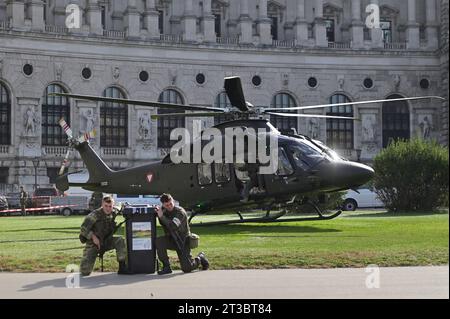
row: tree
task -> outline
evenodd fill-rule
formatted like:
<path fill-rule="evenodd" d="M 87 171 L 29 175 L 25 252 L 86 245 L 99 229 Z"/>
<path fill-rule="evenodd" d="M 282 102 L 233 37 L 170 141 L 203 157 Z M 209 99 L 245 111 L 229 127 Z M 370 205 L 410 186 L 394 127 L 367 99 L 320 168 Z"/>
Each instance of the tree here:
<path fill-rule="evenodd" d="M 438 207 L 448 205 L 448 196 L 449 186 L 448 182 L 449 172 L 449 168 L 448 149 L 441 146 L 435 142 L 429 142 L 419 139 L 413 139 L 408 141 L 397 141 L 392 143 L 374 158 L 374 167 L 375 173 L 373 185 L 378 196 L 389 210 L 394 211 L 432 211 Z"/>

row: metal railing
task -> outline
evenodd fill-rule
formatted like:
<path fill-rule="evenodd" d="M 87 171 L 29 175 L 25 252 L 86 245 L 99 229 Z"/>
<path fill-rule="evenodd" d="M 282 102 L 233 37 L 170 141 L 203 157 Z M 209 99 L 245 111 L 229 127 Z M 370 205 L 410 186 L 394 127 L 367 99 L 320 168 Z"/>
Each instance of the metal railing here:
<path fill-rule="evenodd" d="M 328 48 L 341 49 L 350 49 L 351 47 L 351 43 L 349 42 L 328 42 Z"/>
<path fill-rule="evenodd" d="M 160 41 L 168 43 L 179 43 L 183 42 L 183 37 L 180 35 L 162 34 L 160 34 Z"/>
<path fill-rule="evenodd" d="M 58 26 L 52 25 L 45 25 L 45 32 L 52 33 L 62 34 L 66 34 L 69 33 L 69 29 L 65 27 Z"/>
<path fill-rule="evenodd" d="M 56 157 L 64 156 L 67 152 L 68 148 L 63 146 L 44 146 L 44 155 L 51 156 L 58 156 Z"/>
<path fill-rule="evenodd" d="M 406 50 L 407 47 L 406 42 L 392 42 L 394 43 L 385 42 L 384 45 L 384 49 L 391 50 Z"/>
<path fill-rule="evenodd" d="M 0 154 L 9 154 L 9 145 L 0 145 Z"/>
<path fill-rule="evenodd" d="M 220 44 L 231 45 L 235 45 L 239 44 L 239 38 L 237 37 L 217 37 L 216 39 L 216 43 Z"/>
<path fill-rule="evenodd" d="M 294 47 L 297 45 L 297 41 L 295 40 L 272 40 L 272 44 L 275 48 L 276 47 L 293 48 Z"/>
<path fill-rule="evenodd" d="M 10 28 L 10 24 L 9 21 L 1 21 L 0 24 L 0 30 L 7 30 Z"/>
<path fill-rule="evenodd" d="M 127 156 L 127 148 L 102 148 L 102 155 L 109 156 Z"/>
<path fill-rule="evenodd" d="M 103 30 L 103 35 L 104 37 L 113 38 L 118 38 L 122 39 L 126 37 L 126 33 L 125 31 L 107 30 Z"/>

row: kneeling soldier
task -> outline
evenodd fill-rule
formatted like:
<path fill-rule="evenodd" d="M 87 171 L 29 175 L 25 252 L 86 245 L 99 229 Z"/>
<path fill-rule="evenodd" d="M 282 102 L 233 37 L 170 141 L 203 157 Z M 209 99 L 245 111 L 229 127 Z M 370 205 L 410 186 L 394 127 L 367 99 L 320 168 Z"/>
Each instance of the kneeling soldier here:
<path fill-rule="evenodd" d="M 103 255 L 104 252 L 115 249 L 119 266 L 118 274 L 124 274 L 128 273 L 126 265 L 126 248 L 124 239 L 122 237 L 114 236 L 115 226 L 116 228 L 115 218 L 118 211 L 113 207 L 114 201 L 111 196 L 105 196 L 102 200 L 102 206 L 87 215 L 81 226 L 80 237 L 80 241 L 87 244 L 84 249 L 80 267 L 81 274 L 84 276 L 88 276 L 92 271 L 98 254 Z"/>
<path fill-rule="evenodd" d="M 170 194 L 163 194 L 160 198 L 163 208 L 157 206 L 157 212 L 160 223 L 164 230 L 166 236 L 161 236 L 156 239 L 156 247 L 159 260 L 161 260 L 163 267 L 161 271 L 158 271 L 158 275 L 162 275 L 172 273 L 167 250 L 176 250 L 180 263 L 182 271 L 186 273 L 196 269 L 201 265 L 203 270 L 207 270 L 209 267 L 209 263 L 204 253 L 202 252 L 196 257 L 192 259 L 190 244 L 189 238 L 191 234 L 188 222 L 187 214 L 183 208 L 174 205 L 174 200 Z"/>

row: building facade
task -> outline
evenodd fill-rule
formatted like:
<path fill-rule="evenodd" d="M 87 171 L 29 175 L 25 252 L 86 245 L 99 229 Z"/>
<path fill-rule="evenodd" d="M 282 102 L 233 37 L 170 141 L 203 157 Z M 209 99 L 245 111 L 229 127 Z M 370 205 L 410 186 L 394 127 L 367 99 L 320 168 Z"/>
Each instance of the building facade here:
<path fill-rule="evenodd" d="M 188 104 L 200 104 L 224 107 L 230 104 L 223 92 L 223 78 L 232 75 L 241 76 L 247 101 L 258 106 L 282 107 L 425 95 L 439 95 L 448 98 L 448 0 L 329 0 L 116 0 L 0 0 L 0 185 L 24 185 L 31 190 L 34 184 L 46 186 L 53 182 L 67 149 L 65 136 L 56 122 L 63 116 L 77 135 L 95 129 L 99 133 L 91 142 L 108 165 L 115 169 L 122 169 L 160 158 L 166 154 L 171 144 L 169 134 L 174 127 L 192 127 L 193 118 L 169 118 L 153 120 L 150 115 L 170 111 L 112 103 L 99 103 L 49 96 L 53 91 Z M 296 130 L 326 143 L 348 158 L 368 162 L 393 139 L 419 137 L 448 144 L 448 103 L 436 99 L 311 110 L 303 112 L 359 117 L 361 121 L 297 118 L 283 119 L 272 117 L 271 122 L 282 131 Z M 379 8 L 380 26 L 371 27 L 372 7 Z M 77 154 L 72 154 L 70 171 L 84 167 Z M 223 119 L 200 118 L 207 127 Z"/>

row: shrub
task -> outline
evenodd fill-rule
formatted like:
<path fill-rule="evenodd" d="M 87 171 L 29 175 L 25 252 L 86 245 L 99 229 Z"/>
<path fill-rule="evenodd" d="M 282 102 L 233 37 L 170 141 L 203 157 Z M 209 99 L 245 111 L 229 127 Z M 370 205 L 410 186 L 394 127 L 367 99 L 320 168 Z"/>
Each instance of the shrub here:
<path fill-rule="evenodd" d="M 413 139 L 408 141 L 397 141 L 392 143 L 374 158 L 374 167 L 375 173 L 373 185 L 378 196 L 388 209 L 392 211 L 430 211 L 435 209 L 440 206 L 448 205 L 448 196 L 449 186 L 448 182 L 449 172 L 448 149 L 441 146 L 434 142 L 428 142 L 418 139 Z"/>

